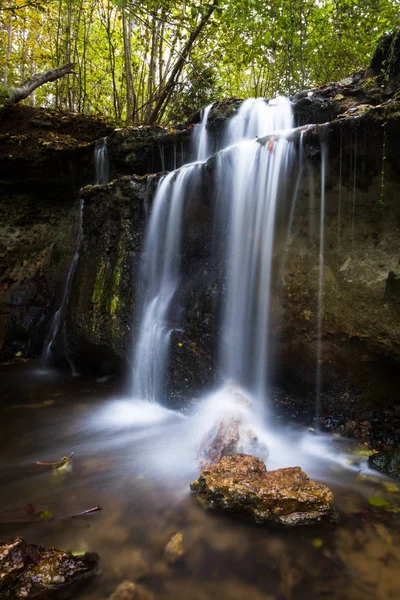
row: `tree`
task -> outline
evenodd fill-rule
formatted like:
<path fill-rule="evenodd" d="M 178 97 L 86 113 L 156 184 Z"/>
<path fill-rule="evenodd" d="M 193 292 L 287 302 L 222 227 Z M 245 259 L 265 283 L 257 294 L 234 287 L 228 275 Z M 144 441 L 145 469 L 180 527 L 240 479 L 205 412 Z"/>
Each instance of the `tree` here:
<path fill-rule="evenodd" d="M 127 123 L 169 122 L 188 112 L 190 101 L 194 112 L 204 102 L 209 102 L 225 96 L 273 96 L 278 93 L 289 95 L 301 89 L 339 79 L 355 70 L 366 67 L 379 38 L 400 23 L 398 0 L 271 0 L 174 0 L 0 0 L 0 13 L 3 23 L 0 33 L 0 80 L 12 88 L 34 73 L 71 62 L 75 63 L 76 76 L 67 75 L 36 89 L 31 96 L 38 106 L 52 106 L 93 114 L 100 113 L 116 124 Z"/>

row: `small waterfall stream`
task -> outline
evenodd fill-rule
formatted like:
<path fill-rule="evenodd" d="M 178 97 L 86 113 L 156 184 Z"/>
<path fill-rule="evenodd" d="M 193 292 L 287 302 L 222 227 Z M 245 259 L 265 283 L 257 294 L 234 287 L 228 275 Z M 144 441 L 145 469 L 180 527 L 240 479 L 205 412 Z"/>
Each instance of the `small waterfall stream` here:
<path fill-rule="evenodd" d="M 108 183 L 109 173 L 108 151 L 107 148 L 107 138 L 102 138 L 97 140 L 95 144 L 94 158 L 95 164 L 95 185 L 105 184 Z"/>
<path fill-rule="evenodd" d="M 213 106 L 213 104 L 210 104 L 204 108 L 201 113 L 201 119 L 200 123 L 195 126 L 192 136 L 192 142 L 194 149 L 194 153 L 197 161 L 204 161 L 208 159 L 211 155 L 211 145 L 210 140 L 207 129 L 208 119 L 210 113 Z"/>
<path fill-rule="evenodd" d="M 53 315 L 48 333 L 45 340 L 41 358 L 42 367 L 47 366 L 52 360 L 52 347 L 61 324 L 67 307 L 70 294 L 72 281 L 78 262 L 80 249 L 83 233 L 83 208 L 84 204 L 82 199 L 79 200 L 78 215 L 78 220 L 75 251 L 66 276 L 61 303 L 58 309 Z"/>

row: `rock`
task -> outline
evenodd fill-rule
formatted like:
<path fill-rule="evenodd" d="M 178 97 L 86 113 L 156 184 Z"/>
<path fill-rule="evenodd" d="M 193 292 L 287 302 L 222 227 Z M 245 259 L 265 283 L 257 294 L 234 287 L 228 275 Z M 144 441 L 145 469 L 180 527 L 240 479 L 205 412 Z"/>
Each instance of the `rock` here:
<path fill-rule="evenodd" d="M 384 298 L 390 302 L 399 306 L 400 306 L 400 270 L 398 269 L 395 271 L 390 271 L 386 280 L 386 284 L 385 289 Z"/>
<path fill-rule="evenodd" d="M 109 600 L 155 600 L 154 594 L 145 587 L 141 585 L 128 581 L 124 581 L 119 585 L 110 597 Z"/>
<path fill-rule="evenodd" d="M 332 521 L 337 519 L 337 513 L 333 503 L 333 493 L 325 486 L 313 481 L 298 467 L 280 469 L 268 472 L 262 460 L 257 457 L 243 454 L 236 454 L 222 458 L 220 462 L 201 472 L 199 479 L 191 484 L 191 489 L 208 509 L 221 509 L 227 512 L 243 515 L 258 523 L 274 522 L 289 525 L 313 524 L 328 520 Z"/>
<path fill-rule="evenodd" d="M 183 536 L 181 532 L 175 532 L 170 538 L 164 549 L 164 556 L 166 560 L 169 564 L 175 564 L 184 556 Z"/>
<path fill-rule="evenodd" d="M 262 451 L 265 456 L 267 452 L 267 448 L 259 442 L 257 435 L 253 430 L 250 422 L 251 414 L 251 401 L 239 389 L 233 381 L 220 391 L 221 397 L 217 396 L 213 402 L 222 402 L 225 408 L 216 419 L 214 423 L 204 436 L 200 444 L 197 457 L 201 469 L 205 469 L 218 462 L 224 457 L 237 453 L 257 454 Z"/>
<path fill-rule="evenodd" d="M 53 597 L 59 598 L 62 590 L 64 598 L 70 595 L 74 592 L 77 583 L 96 574 L 99 557 L 95 554 L 87 553 L 82 556 L 73 556 L 71 552 L 66 552 L 53 548 L 49 549 L 39 546 L 28 544 L 22 537 L 16 537 L 5 542 L 0 542 L 0 597 L 14 599 L 23 598 L 27 599 L 36 598 L 45 599 Z"/>
<path fill-rule="evenodd" d="M 356 438 L 361 439 L 365 441 L 369 440 L 371 436 L 372 426 L 370 421 L 361 421 L 349 420 L 344 423 L 340 428 L 341 433 L 345 437 Z"/>
<path fill-rule="evenodd" d="M 400 453 L 379 453 L 373 455 L 369 457 L 368 462 L 368 466 L 372 469 L 379 471 L 383 474 L 396 479 L 400 479 Z"/>

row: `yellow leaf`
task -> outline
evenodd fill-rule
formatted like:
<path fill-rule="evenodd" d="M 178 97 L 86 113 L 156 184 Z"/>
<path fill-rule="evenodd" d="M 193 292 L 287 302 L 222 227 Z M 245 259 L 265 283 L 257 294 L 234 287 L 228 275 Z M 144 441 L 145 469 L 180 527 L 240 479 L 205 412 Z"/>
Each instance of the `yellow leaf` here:
<path fill-rule="evenodd" d="M 324 541 L 323 540 L 319 538 L 316 538 L 312 540 L 312 543 L 313 547 L 318 548 L 322 547 L 324 543 Z"/>
<path fill-rule="evenodd" d="M 382 484 L 382 485 L 388 493 L 389 492 L 400 492 L 400 486 L 392 482 L 387 481 L 383 481 Z"/>
<path fill-rule="evenodd" d="M 182 347 L 183 345 L 180 341 L 178 344 L 179 347 Z"/>

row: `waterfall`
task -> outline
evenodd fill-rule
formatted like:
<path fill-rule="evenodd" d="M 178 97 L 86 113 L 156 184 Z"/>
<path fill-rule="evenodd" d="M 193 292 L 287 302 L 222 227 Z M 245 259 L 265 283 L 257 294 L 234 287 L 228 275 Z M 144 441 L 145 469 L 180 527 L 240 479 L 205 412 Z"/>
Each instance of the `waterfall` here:
<path fill-rule="evenodd" d="M 207 127 L 209 114 L 210 114 L 213 104 L 210 104 L 201 111 L 201 118 L 200 123 L 195 126 L 192 137 L 194 149 L 194 154 L 197 161 L 204 161 L 208 159 L 211 155 L 211 145 L 208 133 Z"/>
<path fill-rule="evenodd" d="M 295 154 L 294 143 L 286 140 L 285 131 L 291 131 L 293 124 L 289 100 L 281 98 L 268 105 L 263 99 L 245 101 L 229 125 L 226 137 L 227 143 L 236 143 L 229 151 L 221 152 L 217 157 L 218 197 L 224 208 L 221 212 L 228 221 L 227 271 L 228 283 L 222 319 L 222 336 L 220 342 L 220 362 L 223 375 L 226 380 L 233 380 L 258 397 L 265 397 L 268 378 L 268 337 L 272 268 L 273 249 L 277 204 L 285 201 L 288 194 L 286 183 L 292 170 Z"/>
<path fill-rule="evenodd" d="M 177 326 L 176 317 L 180 307 L 175 305 L 180 282 L 180 260 L 183 216 L 185 200 L 189 194 L 198 166 L 195 164 L 182 167 L 175 172 L 171 172 L 161 180 L 155 196 L 146 234 L 141 269 L 141 277 L 144 283 L 144 290 L 139 301 L 139 325 L 137 329 L 134 358 L 133 383 L 133 397 L 154 401 L 160 400 L 164 392 L 170 335 Z"/>
<path fill-rule="evenodd" d="M 256 398 L 264 399 L 268 393 L 270 345 L 269 341 L 270 313 L 274 267 L 274 247 L 277 218 L 284 222 L 283 235 L 286 248 L 302 171 L 295 168 L 297 152 L 291 135 L 294 131 L 291 104 L 286 98 L 279 97 L 274 100 L 254 99 L 247 100 L 227 125 L 222 144 L 211 166 L 215 186 L 216 204 L 213 210 L 215 246 L 221 244 L 226 266 L 226 288 L 223 294 L 222 333 L 219 342 L 219 369 L 225 381 L 234 381 Z M 140 280 L 143 285 L 135 339 L 133 381 L 133 397 L 154 401 L 162 401 L 166 390 L 167 369 L 171 332 L 180 327 L 179 319 L 181 308 L 181 260 L 185 211 L 203 177 L 203 166 L 209 154 L 210 146 L 206 125 L 211 109 L 211 105 L 203 111 L 201 124 L 196 126 L 194 134 L 199 161 L 182 167 L 163 178 L 158 187 L 146 230 Z"/>
<path fill-rule="evenodd" d="M 61 303 L 58 309 L 54 314 L 51 321 L 49 331 L 45 340 L 41 358 L 42 366 L 46 366 L 51 362 L 52 356 L 52 346 L 60 327 L 69 299 L 73 277 L 75 272 L 79 257 L 80 248 L 83 235 L 83 201 L 82 198 L 79 202 L 78 215 L 78 221 L 76 241 L 75 251 L 66 276 Z"/>
<path fill-rule="evenodd" d="M 94 154 L 95 168 L 95 185 L 103 184 L 108 183 L 109 173 L 109 167 L 107 145 L 107 141 L 105 137 L 96 141 L 95 146 Z"/>

